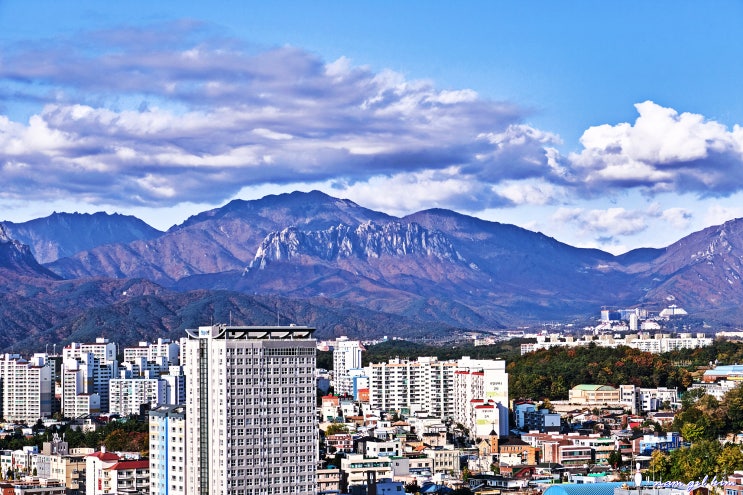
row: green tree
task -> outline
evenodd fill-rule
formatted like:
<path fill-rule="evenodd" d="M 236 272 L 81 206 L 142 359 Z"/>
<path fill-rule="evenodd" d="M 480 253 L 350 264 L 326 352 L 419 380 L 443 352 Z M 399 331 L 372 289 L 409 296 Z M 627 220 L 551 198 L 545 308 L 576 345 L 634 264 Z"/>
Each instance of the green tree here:
<path fill-rule="evenodd" d="M 654 450 L 651 455 L 651 459 L 649 465 L 649 469 L 652 473 L 654 479 L 663 479 L 668 480 L 671 476 L 671 472 L 672 462 L 669 455 L 659 450 Z"/>
<path fill-rule="evenodd" d="M 724 479 L 727 475 L 731 474 L 735 471 L 743 469 L 743 451 L 739 445 L 734 445 L 728 444 L 722 448 L 722 450 L 716 459 L 715 474 Z"/>
<path fill-rule="evenodd" d="M 682 426 L 681 431 L 681 436 L 687 441 L 693 443 L 697 442 L 705 438 L 705 429 L 703 425 L 697 423 L 687 422 Z"/>
<path fill-rule="evenodd" d="M 727 432 L 737 432 L 743 430 L 743 387 L 738 386 L 727 392 L 722 402 L 721 409 L 725 417 L 726 423 L 725 428 Z"/>
<path fill-rule="evenodd" d="M 326 436 L 331 435 L 349 433 L 348 428 L 345 424 L 341 423 L 332 423 L 326 428 L 325 432 Z"/>
<path fill-rule="evenodd" d="M 461 473 L 461 477 L 462 481 L 467 482 L 471 476 L 471 474 L 469 468 L 465 466 L 462 470 Z"/>
<path fill-rule="evenodd" d="M 614 450 L 609 455 L 607 460 L 610 466 L 615 470 L 621 468 L 623 463 L 622 456 L 621 452 Z"/>

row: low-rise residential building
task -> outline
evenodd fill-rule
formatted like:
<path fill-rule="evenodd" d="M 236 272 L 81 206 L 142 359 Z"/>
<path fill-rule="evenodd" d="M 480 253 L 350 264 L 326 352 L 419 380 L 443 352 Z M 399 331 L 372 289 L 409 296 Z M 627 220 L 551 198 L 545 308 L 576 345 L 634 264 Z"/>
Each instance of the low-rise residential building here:
<path fill-rule="evenodd" d="M 619 403 L 620 394 L 618 389 L 607 385 L 581 384 L 572 388 L 569 392 L 569 397 L 568 401 L 572 404 L 583 405 L 597 405 L 614 404 Z"/>
<path fill-rule="evenodd" d="M 341 468 L 335 468 L 317 469 L 317 493 L 341 493 Z"/>
<path fill-rule="evenodd" d="M 325 441 L 330 453 L 354 453 L 354 441 L 352 435 L 345 433 L 340 433 L 336 434 L 327 435 Z"/>
<path fill-rule="evenodd" d="M 14 481 L 8 481 L 0 482 L 0 493 L 18 495 L 63 495 L 67 494 L 65 486 L 61 482 L 53 481 L 41 481 L 37 479 L 30 478 Z"/>
<path fill-rule="evenodd" d="M 392 462 L 391 458 L 387 457 L 377 458 L 372 458 L 359 454 L 351 454 L 341 460 L 341 468 L 343 472 L 347 474 L 348 485 L 357 485 L 366 483 L 367 479 L 367 474 L 372 472 L 376 474 L 376 479 L 389 478 L 393 478 Z"/>
<path fill-rule="evenodd" d="M 108 481 L 111 488 L 110 493 L 118 494 L 121 493 L 149 493 L 150 474 L 149 471 L 149 460 L 121 460 L 109 468 L 104 475 L 104 484 Z"/>
<path fill-rule="evenodd" d="M 539 463 L 541 458 L 541 450 L 518 438 L 512 437 L 498 440 L 498 457 L 500 463 L 511 466 L 520 465 L 535 465 Z"/>
<path fill-rule="evenodd" d="M 528 431 L 553 432 L 559 432 L 561 427 L 561 415 L 557 413 L 553 413 L 546 409 L 539 409 L 541 410 L 527 411 L 524 415 L 523 429 Z"/>
<path fill-rule="evenodd" d="M 423 454 L 432 459 L 432 469 L 434 475 L 439 473 L 450 474 L 458 476 L 460 472 L 460 465 L 459 460 L 461 453 L 460 449 L 446 448 L 439 448 L 435 449 L 427 449 L 423 450 Z"/>
<path fill-rule="evenodd" d="M 670 432 L 663 436 L 651 435 L 645 435 L 637 441 L 638 445 L 637 451 L 641 455 L 651 455 L 653 451 L 658 450 L 666 453 L 681 447 L 681 435 L 677 432 Z"/>
<path fill-rule="evenodd" d="M 656 411 L 663 408 L 664 404 L 672 405 L 678 403 L 678 392 L 676 388 L 668 388 L 664 387 L 652 388 L 643 388 L 632 385 L 619 385 L 619 392 L 620 396 L 619 401 L 629 409 L 632 414 L 635 414 L 643 412 Z"/>
<path fill-rule="evenodd" d="M 119 455 L 108 452 L 103 447 L 102 450 L 86 456 L 86 495 L 97 495 L 123 493 L 149 492 L 149 460 L 122 460 Z"/>

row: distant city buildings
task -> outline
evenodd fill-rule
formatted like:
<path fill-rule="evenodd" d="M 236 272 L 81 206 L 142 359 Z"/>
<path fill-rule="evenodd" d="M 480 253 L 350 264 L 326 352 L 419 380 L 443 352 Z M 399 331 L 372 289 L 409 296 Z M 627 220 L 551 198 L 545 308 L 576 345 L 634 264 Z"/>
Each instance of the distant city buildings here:
<path fill-rule="evenodd" d="M 176 342 L 164 339 L 124 349 L 125 362 L 116 362 L 117 346 L 105 339 L 68 345 L 59 357 L 38 354 L 26 359 L 12 353 L 0 357 L 1 403 L 6 419 L 32 424 L 54 412 L 54 379 L 58 378 L 61 409 L 87 432 L 98 423 L 95 414 L 148 417 L 149 459 L 140 459 L 139 453 L 71 451 L 58 435 L 40 453 L 36 447 L 0 452 L 0 470 L 30 477 L 34 470 L 41 479 L 94 495 L 108 493 L 267 495 L 278 493 L 317 494 L 319 490 L 361 493 L 371 481 L 395 493 L 407 483 L 462 486 L 458 476 L 463 465 L 501 489 L 522 487 L 546 465 L 559 464 L 563 472 L 585 470 L 584 466 L 607 466 L 613 451 L 627 458 L 678 448 L 683 441 L 677 431 L 658 436 L 643 424 L 648 419 L 670 426 L 680 395 L 674 388 L 580 384 L 569 390 L 569 399 L 538 402 L 520 399 L 511 404 L 516 424 L 510 425 L 508 375 L 506 361 L 466 358 L 444 361 L 429 356 L 410 360 L 397 358 L 361 367 L 362 343 L 341 338 L 332 344 L 337 390 L 322 396 L 317 406 L 316 344 L 311 327 L 251 327 L 218 325 L 189 330 L 186 337 Z M 731 365 L 707 370 L 696 386 L 719 397 L 743 380 L 743 366 Z M 581 339 L 540 336 L 540 343 L 559 345 L 640 341 L 647 348 L 671 336 L 641 333 L 627 338 L 596 336 Z M 643 316 L 635 311 L 621 317 Z M 104 389 L 108 406 L 102 407 Z"/>
<path fill-rule="evenodd" d="M 576 338 L 571 336 L 549 335 L 540 335 L 536 337 L 536 342 L 521 344 L 521 351 L 522 355 L 540 350 L 558 347 L 583 347 L 593 344 L 597 346 L 614 348 L 624 346 L 651 353 L 662 353 L 682 349 L 694 349 L 712 345 L 713 339 L 701 333 L 694 334 L 688 333 L 680 333 L 677 337 L 673 337 L 669 334 L 657 333 L 652 336 L 648 332 L 643 332 L 638 335 L 626 335 L 622 337 L 604 334 L 596 336 L 588 335 L 581 338 Z"/>

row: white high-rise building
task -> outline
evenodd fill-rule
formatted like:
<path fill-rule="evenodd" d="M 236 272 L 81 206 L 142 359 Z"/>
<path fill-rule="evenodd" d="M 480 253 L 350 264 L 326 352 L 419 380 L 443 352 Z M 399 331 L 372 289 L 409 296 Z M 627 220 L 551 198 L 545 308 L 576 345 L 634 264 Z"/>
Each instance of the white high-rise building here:
<path fill-rule="evenodd" d="M 0 360 L 0 378 L 2 382 L 2 417 L 9 421 L 23 422 L 29 424 L 35 423 L 38 419 L 52 416 L 52 395 L 53 391 L 51 367 L 47 366 L 45 354 L 35 354 L 29 361 L 16 354 L 4 354 Z"/>
<path fill-rule="evenodd" d="M 353 392 L 353 385 L 349 370 L 362 368 L 362 352 L 364 348 L 360 341 L 356 340 L 350 340 L 346 337 L 340 337 L 335 341 L 333 353 L 333 381 L 334 390 L 337 395 L 351 395 Z"/>
<path fill-rule="evenodd" d="M 166 396 L 165 403 L 171 405 L 184 404 L 186 399 L 185 390 L 185 377 L 183 367 L 178 365 L 173 365 L 168 368 L 168 373 L 160 376 L 160 378 L 166 382 Z"/>
<path fill-rule="evenodd" d="M 455 420 L 466 426 L 470 431 L 470 435 L 474 438 L 482 438 L 489 435 L 493 430 L 500 436 L 507 436 L 509 431 L 508 416 L 502 412 L 508 409 L 508 376 L 504 360 L 473 360 L 466 356 L 457 361 L 457 368 L 454 379 Z"/>
<path fill-rule="evenodd" d="M 86 353 L 77 358 L 65 358 L 62 363 L 61 384 L 62 388 L 61 411 L 65 417 L 74 418 L 94 413 L 102 412 L 100 386 L 96 386 L 96 378 L 100 378 L 99 362 L 92 353 Z M 108 379 L 105 383 L 106 388 L 105 395 L 108 400 Z"/>
<path fill-rule="evenodd" d="M 120 378 L 111 379 L 109 383 L 109 413 L 125 416 L 132 415 L 140 415 L 142 405 L 153 407 L 167 403 L 167 382 L 158 378 L 140 377 L 134 377 L 122 371 Z"/>
<path fill-rule="evenodd" d="M 62 365 L 62 413 L 67 417 L 73 417 L 70 411 L 65 410 L 65 404 L 71 404 L 76 401 L 82 402 L 68 395 L 73 389 L 70 385 L 71 379 L 70 374 L 72 370 L 76 370 L 80 375 L 75 380 L 77 384 L 75 393 L 89 395 L 98 394 L 101 412 L 108 412 L 109 406 L 109 380 L 118 376 L 118 362 L 116 358 L 116 344 L 104 338 L 97 338 L 95 343 L 72 343 L 64 347 L 62 354 L 63 358 Z M 64 384 L 65 378 L 67 378 L 68 386 Z"/>
<path fill-rule="evenodd" d="M 179 363 L 179 356 L 180 348 L 179 344 L 168 339 L 158 338 L 156 342 L 151 343 L 145 342 L 139 342 L 137 346 L 124 348 L 124 353 L 123 358 L 124 362 L 134 361 L 139 358 L 144 358 L 148 361 L 159 361 L 159 358 L 165 358 L 167 365 L 175 365 Z"/>
<path fill-rule="evenodd" d="M 163 406 L 153 409 L 149 412 L 149 425 L 150 495 L 182 495 L 186 494 L 185 485 L 186 470 L 185 449 L 186 445 L 185 434 L 186 430 L 185 411 L 185 406 L 181 405 L 174 406 Z"/>
<path fill-rule="evenodd" d="M 237 327 L 217 325 L 187 331 L 189 338 L 182 348 L 186 378 L 186 493 L 205 495 L 265 495 L 286 493 L 315 495 L 317 491 L 316 475 L 319 437 L 316 410 L 315 373 L 316 365 L 316 343 L 312 336 L 314 329 L 296 326 L 276 327 Z"/>
<path fill-rule="evenodd" d="M 369 378 L 369 402 L 371 408 L 389 411 L 407 410 L 409 414 L 446 419 L 454 416 L 454 395 L 453 386 L 456 363 L 452 361 L 440 361 L 435 357 L 419 357 L 415 362 L 396 358 L 386 363 L 372 363 L 366 369 L 366 373 Z"/>

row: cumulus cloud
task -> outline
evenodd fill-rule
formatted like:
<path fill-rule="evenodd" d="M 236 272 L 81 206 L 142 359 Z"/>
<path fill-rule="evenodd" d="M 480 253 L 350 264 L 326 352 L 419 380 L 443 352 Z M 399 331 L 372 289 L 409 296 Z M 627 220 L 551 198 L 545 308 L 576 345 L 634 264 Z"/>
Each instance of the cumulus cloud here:
<path fill-rule="evenodd" d="M 635 105 L 639 115 L 634 124 L 625 123 L 592 127 L 585 131 L 581 139 L 584 150 L 569 156 L 572 172 L 586 187 L 595 191 L 634 187 L 653 193 L 662 192 L 690 192 L 703 196 L 727 196 L 743 188 L 743 128 L 737 125 L 731 130 L 718 122 L 707 120 L 701 115 L 689 113 L 679 113 L 673 109 L 663 107 L 651 101 Z"/>
<path fill-rule="evenodd" d="M 693 215 L 687 209 L 675 207 L 663 209 L 659 203 L 652 203 L 641 209 L 628 209 L 621 207 L 617 207 L 605 209 L 590 209 L 561 207 L 551 216 L 554 222 L 574 226 L 582 237 L 593 239 L 594 245 L 601 246 L 613 245 L 618 246 L 619 238 L 631 236 L 644 235 L 652 229 L 657 229 L 665 231 L 669 227 L 673 230 L 680 230 L 687 229 L 691 224 Z"/>
<path fill-rule="evenodd" d="M 169 206 L 185 201 L 219 203 L 246 186 L 335 180 L 350 185 L 405 178 L 400 184 L 422 186 L 463 204 L 506 205 L 539 195 L 493 192 L 500 183 L 540 178 L 557 182 L 566 172 L 554 147 L 558 137 L 523 124 L 523 111 L 512 105 L 484 99 L 471 89 L 439 90 L 430 81 L 410 80 L 392 70 L 374 71 L 343 58 L 329 62 L 293 46 L 262 50 L 212 35 L 206 26 L 190 23 L 176 23 L 151 29 L 124 29 L 84 34 L 79 38 L 10 46 L 0 50 L 0 86 L 12 87 L 15 95 L 9 106 L 41 103 L 26 122 L 11 119 L 12 107 L 0 116 L 0 169 L 5 180 L 0 198 L 22 197 L 32 189 L 38 199 L 66 194 L 108 204 Z"/>
<path fill-rule="evenodd" d="M 619 207 L 602 210 L 598 209 L 588 210 L 580 208 L 559 208 L 552 217 L 555 221 L 563 223 L 571 223 L 577 226 L 580 231 L 601 237 L 637 234 L 647 229 L 647 212 L 639 210 L 629 210 Z"/>
<path fill-rule="evenodd" d="M 670 208 L 663 211 L 661 215 L 662 219 L 672 226 L 674 228 L 678 230 L 684 230 L 690 227 L 693 216 L 691 212 L 684 208 Z"/>

